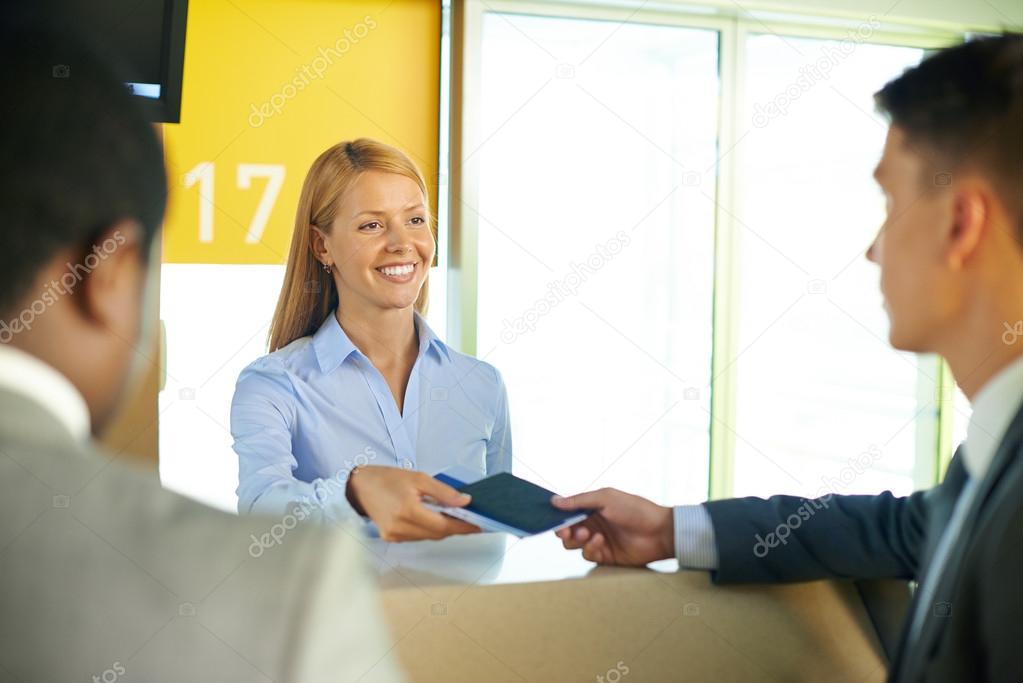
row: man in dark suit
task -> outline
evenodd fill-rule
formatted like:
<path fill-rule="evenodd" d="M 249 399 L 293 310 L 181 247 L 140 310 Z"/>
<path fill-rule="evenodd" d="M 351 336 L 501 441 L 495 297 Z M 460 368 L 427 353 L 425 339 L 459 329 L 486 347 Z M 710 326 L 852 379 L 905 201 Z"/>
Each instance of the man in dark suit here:
<path fill-rule="evenodd" d="M 890 341 L 897 349 L 942 354 L 973 407 L 967 440 L 956 453 L 940 486 L 905 497 L 836 495 L 811 500 L 790 496 L 733 499 L 669 508 L 610 488 L 553 501 L 562 508 L 597 508 L 600 513 L 559 534 L 566 548 L 582 548 L 585 557 L 603 564 L 638 565 L 675 556 L 685 568 L 709 569 L 716 583 L 804 581 L 832 577 L 913 579 L 919 583 L 889 670 L 892 681 L 1020 680 L 1023 638 L 1023 432 L 1023 336 L 1014 333 L 1023 310 L 1023 35 L 982 38 L 936 53 L 885 86 L 874 97 L 891 124 L 880 163 L 874 174 L 886 197 L 888 215 L 866 256 L 880 267 L 881 287 L 891 324 Z"/>

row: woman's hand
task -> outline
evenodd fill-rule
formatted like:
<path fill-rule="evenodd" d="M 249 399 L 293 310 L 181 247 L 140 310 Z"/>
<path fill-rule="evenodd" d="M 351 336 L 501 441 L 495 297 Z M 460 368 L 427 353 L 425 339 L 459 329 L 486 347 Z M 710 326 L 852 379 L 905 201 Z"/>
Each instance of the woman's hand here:
<path fill-rule="evenodd" d="M 346 494 L 349 501 L 357 511 L 370 517 L 377 525 L 381 538 L 386 541 L 406 541 L 428 539 L 440 539 L 451 535 L 475 533 L 481 531 L 478 527 L 431 510 L 423 505 L 422 496 L 429 496 L 444 506 L 460 507 L 469 503 L 471 497 L 421 472 L 382 466 L 364 466 L 358 468 L 348 479 Z"/>

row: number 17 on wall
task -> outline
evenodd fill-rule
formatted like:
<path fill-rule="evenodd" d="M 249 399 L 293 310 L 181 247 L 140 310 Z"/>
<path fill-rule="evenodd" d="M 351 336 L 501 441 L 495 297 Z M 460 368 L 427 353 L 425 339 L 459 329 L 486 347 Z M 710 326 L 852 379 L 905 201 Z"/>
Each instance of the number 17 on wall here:
<path fill-rule="evenodd" d="M 236 184 L 238 189 L 246 190 L 251 188 L 253 179 L 258 178 L 267 178 L 267 183 L 246 232 L 245 243 L 250 244 L 259 243 L 263 235 L 272 210 L 285 178 L 285 166 L 277 164 L 253 164 L 239 163 L 237 167 Z M 182 183 L 186 189 L 198 184 L 199 200 L 199 243 L 212 243 L 214 238 L 214 211 L 217 206 L 214 199 L 215 167 L 213 162 L 200 162 L 182 176 Z"/>

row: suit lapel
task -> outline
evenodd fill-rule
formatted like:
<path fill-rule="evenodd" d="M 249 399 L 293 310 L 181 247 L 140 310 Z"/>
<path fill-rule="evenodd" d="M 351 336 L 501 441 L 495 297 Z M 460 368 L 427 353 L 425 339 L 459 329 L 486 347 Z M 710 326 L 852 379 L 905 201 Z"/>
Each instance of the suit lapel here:
<path fill-rule="evenodd" d="M 32 399 L 19 393 L 5 389 L 0 389 L 0 445 L 7 443 L 23 443 L 38 447 L 49 447 L 66 448 L 80 445 L 67 428 L 57 417 L 44 406 Z"/>
<path fill-rule="evenodd" d="M 957 450 L 940 485 L 929 493 L 927 530 L 926 541 L 917 572 L 918 579 L 923 579 L 933 560 L 942 533 L 949 523 L 956 503 L 967 480 L 961 445 Z"/>
<path fill-rule="evenodd" d="M 91 441 L 78 441 L 60 420 L 43 406 L 19 393 L 0 389 L 0 457 L 8 458 L 29 472 L 37 479 L 59 492 L 66 493 L 77 490 L 104 467 L 109 457 L 96 451 Z"/>
<path fill-rule="evenodd" d="M 917 579 L 921 581 L 931 563 L 942 532 L 949 522 L 955 502 L 963 487 L 966 477 L 960 445 L 953 457 L 945 476 L 941 483 L 926 494 L 928 507 L 926 539 L 917 568 Z M 915 613 L 920 596 L 920 590 L 916 590 L 907 612 L 907 616 L 895 655 L 890 664 L 890 669 L 893 679 L 916 649 L 907 652 L 910 622 Z"/>

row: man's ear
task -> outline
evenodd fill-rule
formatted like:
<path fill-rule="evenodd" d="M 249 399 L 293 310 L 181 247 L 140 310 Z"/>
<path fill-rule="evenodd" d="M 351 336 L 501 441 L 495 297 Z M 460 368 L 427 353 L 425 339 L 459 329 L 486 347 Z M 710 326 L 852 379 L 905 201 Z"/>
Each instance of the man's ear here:
<path fill-rule="evenodd" d="M 980 183 L 965 181 L 955 189 L 953 200 L 953 220 L 949 236 L 947 255 L 947 263 L 955 271 L 960 271 L 963 267 L 976 253 L 983 239 L 987 238 L 990 225 L 989 197 Z"/>
<path fill-rule="evenodd" d="M 96 237 L 93 244 L 83 247 L 76 262 L 69 266 L 82 276 L 75 298 L 79 312 L 88 322 L 112 332 L 127 340 L 134 340 L 141 317 L 141 309 L 147 264 L 142 252 L 142 229 L 135 220 L 124 219 L 107 228 Z"/>

